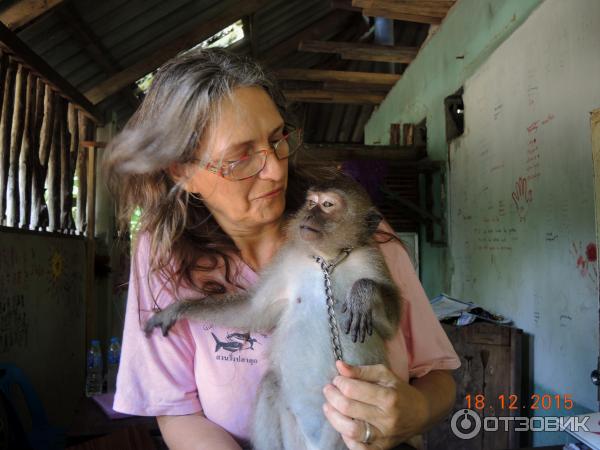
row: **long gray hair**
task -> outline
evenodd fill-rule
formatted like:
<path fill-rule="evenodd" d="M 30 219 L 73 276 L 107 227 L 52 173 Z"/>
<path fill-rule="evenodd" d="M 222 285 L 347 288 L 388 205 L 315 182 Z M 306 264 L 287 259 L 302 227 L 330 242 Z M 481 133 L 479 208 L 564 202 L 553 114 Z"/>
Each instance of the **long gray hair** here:
<path fill-rule="evenodd" d="M 226 282 L 234 284 L 232 255 L 238 252 L 232 241 L 220 228 L 202 202 L 187 192 L 172 179 L 167 170 L 172 164 L 190 163 L 198 158 L 197 149 L 201 137 L 218 118 L 220 103 L 238 87 L 258 86 L 263 88 L 271 98 L 286 122 L 293 121 L 287 111 L 285 99 L 275 80 L 256 61 L 219 49 L 199 49 L 177 56 L 158 69 L 148 92 L 142 103 L 120 134 L 109 143 L 104 160 L 104 168 L 109 186 L 117 202 L 121 227 L 127 227 L 136 207 L 141 209 L 139 234 L 147 236 L 150 244 L 151 270 L 158 271 L 177 288 L 184 284 L 205 294 L 223 292 L 227 288 L 216 281 L 209 280 L 198 284 L 192 275 L 200 271 L 210 272 L 224 262 Z M 304 183 L 290 170 L 286 203 L 286 212 L 295 209 L 303 200 Z"/>

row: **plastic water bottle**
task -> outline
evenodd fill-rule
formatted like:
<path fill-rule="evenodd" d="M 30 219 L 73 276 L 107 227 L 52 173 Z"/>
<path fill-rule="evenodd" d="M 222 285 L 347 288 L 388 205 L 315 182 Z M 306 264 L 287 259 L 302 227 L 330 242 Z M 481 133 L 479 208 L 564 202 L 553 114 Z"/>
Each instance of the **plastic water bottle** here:
<path fill-rule="evenodd" d="M 117 337 L 112 337 L 110 341 L 107 360 L 108 364 L 107 375 L 107 392 L 116 392 L 116 381 L 119 364 L 121 348 L 119 341 Z"/>
<path fill-rule="evenodd" d="M 102 394 L 103 378 L 103 365 L 101 349 L 99 340 L 92 340 L 91 345 L 87 353 L 87 367 L 86 378 L 85 393 L 87 397 Z"/>

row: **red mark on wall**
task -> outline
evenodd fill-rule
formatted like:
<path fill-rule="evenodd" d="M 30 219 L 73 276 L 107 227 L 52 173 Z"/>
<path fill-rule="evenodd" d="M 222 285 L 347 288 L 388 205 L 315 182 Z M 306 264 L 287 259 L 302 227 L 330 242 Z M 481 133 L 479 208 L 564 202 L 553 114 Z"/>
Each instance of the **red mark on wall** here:
<path fill-rule="evenodd" d="M 532 201 L 532 190 L 528 188 L 528 183 L 526 178 L 520 177 L 515 184 L 515 189 L 512 194 L 512 199 L 516 206 L 519 217 L 521 222 L 525 221 L 526 216 L 530 205 Z"/>
<path fill-rule="evenodd" d="M 539 127 L 539 121 L 534 121 L 536 122 L 531 123 L 527 128 L 528 133 L 536 132 Z"/>
<path fill-rule="evenodd" d="M 548 114 L 546 118 L 543 121 L 542 119 L 542 124 L 544 125 L 548 123 L 554 119 L 556 117 L 552 114 Z"/>
<path fill-rule="evenodd" d="M 586 254 L 587 260 L 591 262 L 595 262 L 597 259 L 597 248 L 595 243 L 589 243 L 586 247 Z"/>
<path fill-rule="evenodd" d="M 571 253 L 574 257 L 576 261 L 576 266 L 579 271 L 581 276 L 585 278 L 589 278 L 597 288 L 598 274 L 598 267 L 596 263 L 597 259 L 597 248 L 596 243 L 592 242 L 588 243 L 584 250 L 581 242 L 577 243 L 573 242 L 571 248 Z"/>

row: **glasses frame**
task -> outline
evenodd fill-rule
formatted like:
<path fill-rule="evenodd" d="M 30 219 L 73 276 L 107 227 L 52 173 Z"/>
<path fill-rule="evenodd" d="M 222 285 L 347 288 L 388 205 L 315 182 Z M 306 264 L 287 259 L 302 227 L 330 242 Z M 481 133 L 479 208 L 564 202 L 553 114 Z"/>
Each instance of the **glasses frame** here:
<path fill-rule="evenodd" d="M 273 152 L 279 161 L 287 159 L 298 151 L 302 145 L 303 131 L 300 127 L 287 132 L 281 139 L 270 145 L 270 148 L 260 149 L 252 152 L 245 156 L 236 160 L 217 163 L 210 161 L 204 166 L 204 169 L 221 177 L 231 181 L 241 181 L 252 178 L 262 171 L 266 164 L 267 156 L 268 152 Z M 231 172 L 237 164 L 256 156 L 263 153 L 263 162 L 261 167 L 254 174 L 240 178 L 230 177 L 227 172 Z M 287 142 L 294 133 L 298 133 L 299 145 L 285 157 L 280 157 L 277 150 L 281 143 L 285 141 Z"/>

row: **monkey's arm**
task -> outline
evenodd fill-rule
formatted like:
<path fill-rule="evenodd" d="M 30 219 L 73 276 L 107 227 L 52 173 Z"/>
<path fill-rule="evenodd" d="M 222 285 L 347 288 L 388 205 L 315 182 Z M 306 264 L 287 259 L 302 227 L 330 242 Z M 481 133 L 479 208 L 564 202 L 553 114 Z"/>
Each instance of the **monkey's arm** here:
<path fill-rule="evenodd" d="M 251 331 L 266 331 L 272 329 L 276 324 L 282 311 L 285 300 L 270 301 L 268 297 L 261 296 L 264 292 L 259 291 L 251 297 L 249 293 L 243 292 L 211 296 L 201 299 L 184 300 L 174 303 L 151 317 L 145 325 L 145 331 L 148 335 L 155 328 L 160 327 L 164 336 L 168 334 L 169 329 L 174 325 L 176 321 L 182 318 L 207 321 L 218 325 L 244 329 Z"/>
<path fill-rule="evenodd" d="M 348 315 L 344 330 L 346 334 L 352 333 L 353 343 L 358 341 L 364 342 L 367 334 L 372 335 L 374 325 L 377 330 L 384 339 L 390 339 L 396 331 L 396 327 L 399 317 L 399 307 L 397 290 L 390 284 L 377 282 L 367 278 L 362 278 L 354 282 L 346 298 L 342 312 Z"/>

